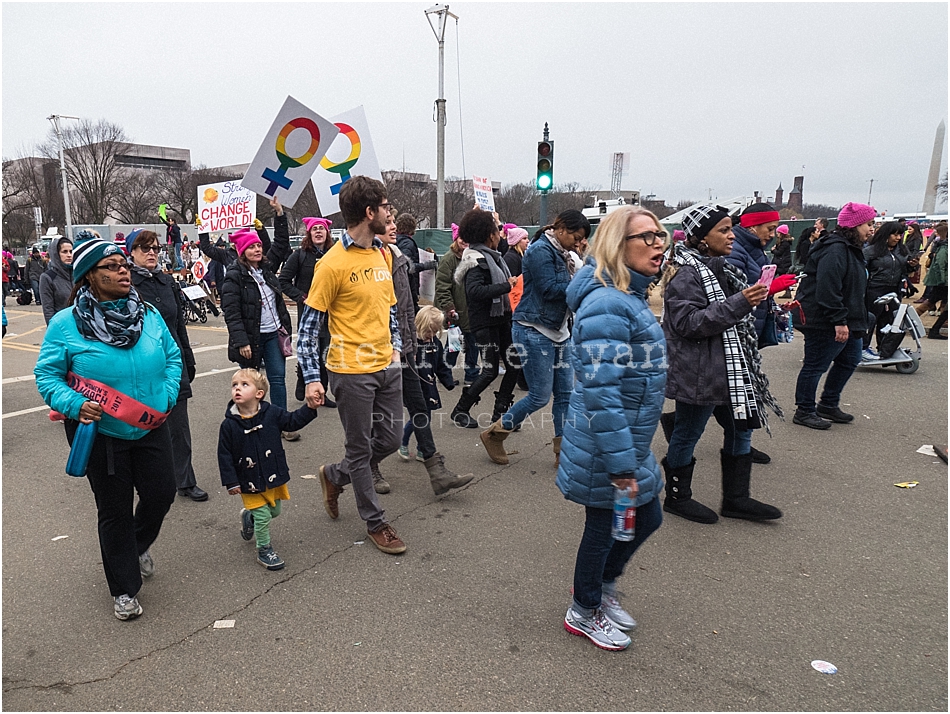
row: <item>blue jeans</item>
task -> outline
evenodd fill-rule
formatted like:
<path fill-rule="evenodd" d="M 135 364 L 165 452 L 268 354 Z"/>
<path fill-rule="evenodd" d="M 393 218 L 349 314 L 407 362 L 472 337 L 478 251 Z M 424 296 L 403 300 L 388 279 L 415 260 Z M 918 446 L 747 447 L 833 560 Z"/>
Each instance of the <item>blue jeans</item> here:
<path fill-rule="evenodd" d="M 666 459 L 670 468 L 677 468 L 689 465 L 692 461 L 694 449 L 704 432 L 709 416 L 714 416 L 723 429 L 723 452 L 732 455 L 742 455 L 750 453 L 752 431 L 736 429 L 730 405 L 695 405 L 676 401 L 675 424 L 670 440 Z"/>
<path fill-rule="evenodd" d="M 819 329 L 804 330 L 804 360 L 797 380 L 795 401 L 799 411 L 806 413 L 816 413 L 815 398 L 821 376 L 830 368 L 819 403 L 824 407 L 834 408 L 838 407 L 843 389 L 861 360 L 863 337 L 849 337 L 846 343 L 835 342 L 833 329 Z"/>
<path fill-rule="evenodd" d="M 569 340 L 556 344 L 533 328 L 516 323 L 512 324 L 512 340 L 514 345 L 521 345 L 522 366 L 529 388 L 528 394 L 517 402 L 501 418 L 503 428 L 511 430 L 520 425 L 531 414 L 545 407 L 553 395 L 552 410 L 555 436 L 561 436 L 573 382 L 573 369 L 569 361 L 571 348 Z"/>
<path fill-rule="evenodd" d="M 635 538 L 631 541 L 617 541 L 612 538 L 611 529 L 613 511 L 609 509 L 586 507 L 586 519 L 584 532 L 578 549 L 574 573 L 573 609 L 581 615 L 589 616 L 600 606 L 603 591 L 613 595 L 616 586 L 615 581 L 622 574 L 627 563 L 635 552 L 662 523 L 662 514 L 658 497 L 636 508 Z"/>
<path fill-rule="evenodd" d="M 479 350 L 473 334 L 469 332 L 467 333 L 462 333 L 463 337 L 464 363 L 464 384 L 471 384 L 478 376 L 480 371 L 478 365 Z M 455 367 L 460 353 L 456 352 L 445 352 L 445 361 L 451 367 Z"/>
<path fill-rule="evenodd" d="M 260 333 L 260 346 L 263 365 L 267 378 L 270 384 L 270 403 L 286 410 L 287 406 L 287 397 L 285 381 L 285 358 L 281 352 L 277 332 Z"/>
<path fill-rule="evenodd" d="M 39 281 L 37 280 L 32 280 L 30 281 L 36 304 L 39 305 L 41 304 L 40 296 Z"/>
<path fill-rule="evenodd" d="M 175 260 L 175 265 L 174 270 L 180 270 L 183 268 L 183 264 L 181 256 L 182 243 L 173 243 L 174 249 L 173 253 Z"/>

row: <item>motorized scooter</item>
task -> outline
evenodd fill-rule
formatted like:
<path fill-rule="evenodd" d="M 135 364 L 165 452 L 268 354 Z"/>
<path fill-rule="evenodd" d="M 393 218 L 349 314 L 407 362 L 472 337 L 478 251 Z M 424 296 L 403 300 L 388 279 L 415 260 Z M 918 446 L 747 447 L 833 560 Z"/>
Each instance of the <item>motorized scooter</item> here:
<path fill-rule="evenodd" d="M 922 354 L 921 339 L 926 331 L 920 318 L 912 306 L 902 303 L 897 293 L 891 291 L 875 300 L 875 304 L 883 305 L 892 303 L 897 305 L 892 322 L 882 329 L 881 344 L 879 344 L 879 357 L 873 358 L 863 357 L 858 367 L 862 368 L 894 366 L 899 373 L 911 374 L 917 371 Z M 900 344 L 906 334 L 911 334 L 917 349 L 901 347 Z"/>

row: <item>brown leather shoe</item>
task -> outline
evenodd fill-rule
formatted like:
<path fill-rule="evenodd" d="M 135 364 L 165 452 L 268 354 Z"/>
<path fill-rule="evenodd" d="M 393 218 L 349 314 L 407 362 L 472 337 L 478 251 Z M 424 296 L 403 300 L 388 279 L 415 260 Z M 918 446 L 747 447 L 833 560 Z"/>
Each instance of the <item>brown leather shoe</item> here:
<path fill-rule="evenodd" d="M 509 462 L 508 455 L 504 446 L 504 441 L 512 432 L 503 428 L 500 420 L 492 423 L 488 429 L 480 434 L 480 438 L 491 460 L 496 464 L 507 465 Z"/>
<path fill-rule="evenodd" d="M 398 536 L 390 524 L 385 524 L 376 531 L 368 531 L 369 536 L 380 551 L 390 554 L 399 554 L 403 553 L 407 550 L 407 546 Z"/>
<path fill-rule="evenodd" d="M 325 471 L 325 465 L 321 465 L 318 472 L 323 496 L 324 506 L 327 513 L 332 519 L 337 519 L 339 515 L 338 499 L 340 494 L 343 493 L 343 487 L 334 484 L 328 480 Z"/>

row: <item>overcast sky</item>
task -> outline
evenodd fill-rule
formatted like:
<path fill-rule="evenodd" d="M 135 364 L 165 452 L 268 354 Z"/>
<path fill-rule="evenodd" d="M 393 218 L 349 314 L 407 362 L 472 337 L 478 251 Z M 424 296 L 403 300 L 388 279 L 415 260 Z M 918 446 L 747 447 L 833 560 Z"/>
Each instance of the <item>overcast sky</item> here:
<path fill-rule="evenodd" d="M 655 194 L 672 205 L 681 199 L 728 198 L 757 190 L 770 197 L 781 181 L 788 196 L 794 175 L 804 172 L 804 201 L 840 205 L 849 200 L 866 202 L 873 177 L 872 204 L 889 212 L 917 210 L 922 203 L 936 128 L 948 110 L 947 3 L 740 3 L 459 3 L 449 6 L 460 19 L 446 30 L 446 176 L 463 176 L 463 170 L 506 183 L 534 180 L 536 143 L 547 120 L 555 143 L 555 182 L 609 188 L 611 152 L 631 152 L 631 167 L 622 187 Z M 213 166 L 250 162 L 288 93 L 326 117 L 364 104 L 381 168 L 436 173 L 436 128 L 431 116 L 438 91 L 438 45 L 424 14 L 427 3 L 190 4 L 2 3 L 3 114 L 2 151 L 5 159 L 45 138 L 50 113 L 106 119 L 123 127 L 134 142 L 191 149 L 192 163 Z"/>

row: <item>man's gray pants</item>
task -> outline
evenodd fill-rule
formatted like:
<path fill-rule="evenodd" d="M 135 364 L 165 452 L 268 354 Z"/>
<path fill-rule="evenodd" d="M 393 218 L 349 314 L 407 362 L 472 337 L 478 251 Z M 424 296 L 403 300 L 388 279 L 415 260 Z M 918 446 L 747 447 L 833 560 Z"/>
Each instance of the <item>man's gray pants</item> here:
<path fill-rule="evenodd" d="M 398 364 L 390 368 L 368 374 L 329 373 L 330 389 L 337 402 L 337 408 L 345 436 L 345 455 L 342 462 L 325 466 L 326 479 L 339 486 L 352 485 L 357 508 L 369 531 L 375 531 L 387 522 L 375 492 L 370 463 L 378 463 L 399 449 L 402 433 L 402 371 Z"/>

